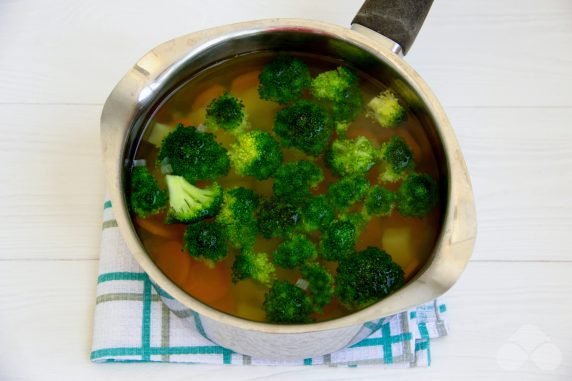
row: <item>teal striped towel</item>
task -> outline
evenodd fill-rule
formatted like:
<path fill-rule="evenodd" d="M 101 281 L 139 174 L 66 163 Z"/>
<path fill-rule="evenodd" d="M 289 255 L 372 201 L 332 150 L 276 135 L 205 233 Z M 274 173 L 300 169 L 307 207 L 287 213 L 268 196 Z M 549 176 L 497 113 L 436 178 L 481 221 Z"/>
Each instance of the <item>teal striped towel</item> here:
<path fill-rule="evenodd" d="M 95 362 L 162 362 L 257 365 L 323 365 L 352 367 L 377 364 L 389 367 L 406 367 L 429 366 L 431 361 L 430 340 L 447 335 L 446 318 L 446 306 L 437 300 L 389 317 L 366 323 L 358 335 L 359 339 L 348 348 L 323 356 L 293 361 L 268 361 L 233 352 L 210 341 L 202 328 L 200 316 L 193 312 L 195 327 L 191 328 L 169 310 L 161 300 L 160 295 L 165 296 L 164 291 L 156 289 L 131 255 L 119 232 L 111 207 L 111 201 L 106 201 L 104 205 L 104 217 L 99 268 L 91 360 Z"/>

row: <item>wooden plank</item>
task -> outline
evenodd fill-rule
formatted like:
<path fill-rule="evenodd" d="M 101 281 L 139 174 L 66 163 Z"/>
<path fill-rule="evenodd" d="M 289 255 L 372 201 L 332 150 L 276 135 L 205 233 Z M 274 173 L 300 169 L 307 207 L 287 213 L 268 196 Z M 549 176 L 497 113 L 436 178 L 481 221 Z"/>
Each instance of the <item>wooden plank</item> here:
<path fill-rule="evenodd" d="M 568 263 L 471 263 L 462 278 L 445 297 L 449 307 L 451 336 L 444 340 L 433 342 L 434 366 L 431 370 L 452 379 L 452 373 L 457 373 L 456 379 L 476 380 L 485 378 L 533 380 L 546 379 L 568 379 L 572 374 L 572 366 L 568 360 L 572 354 L 572 347 L 568 344 L 572 334 L 569 323 L 572 312 L 572 306 L 567 295 L 572 289 L 572 283 L 569 276 L 572 264 Z M 518 348 L 515 354 L 513 344 L 526 350 L 522 366 L 503 360 L 502 354 L 512 354 L 514 359 L 518 358 Z M 541 352 L 534 353 L 544 342 L 557 347 L 553 357 L 544 357 Z M 562 361 L 552 370 L 547 370 L 559 355 Z M 512 365 L 515 369 L 509 371 Z"/>
<path fill-rule="evenodd" d="M 62 0 L 40 2 L 24 1 L 5 1 L 0 4 L 0 40 L 3 50 L 0 61 L 0 103 L 79 103 L 102 104 L 115 84 L 135 61 L 154 46 L 173 37 L 214 26 L 256 18 L 281 17 L 313 18 L 348 26 L 362 0 L 332 2 L 324 0 L 310 1 L 275 0 L 270 8 L 265 2 L 255 1 L 242 2 L 239 7 L 233 0 L 220 0 L 214 3 L 182 1 L 148 2 L 143 6 L 135 0 L 91 3 Z M 446 106 L 572 106 L 572 73 L 569 69 L 572 63 L 572 3 L 567 0 L 546 0 L 466 1 L 442 0 L 435 3 L 408 60 L 426 79 Z"/>
<path fill-rule="evenodd" d="M 568 195 L 572 194 L 572 131 L 570 124 L 572 109 L 515 108 L 492 109 L 450 108 L 449 115 L 453 126 L 456 131 L 470 171 L 476 199 L 478 219 L 478 233 L 477 246 L 473 259 L 480 260 L 572 260 L 572 218 L 572 198 Z"/>
<path fill-rule="evenodd" d="M 550 0 L 466 1 L 443 0 L 435 1 L 410 55 L 406 58 L 426 80 L 446 106 L 572 106 L 572 43 L 572 3 L 567 0 Z"/>
<path fill-rule="evenodd" d="M 304 367 L 232 367 L 232 380 L 268 379 L 290 380 L 295 378 L 301 380 L 323 379 L 332 380 L 373 380 L 385 375 L 397 380 L 408 380 L 415 375 L 430 380 L 477 380 L 488 379 L 519 380 L 560 380 L 572 375 L 571 355 L 569 321 L 572 314 L 572 304 L 566 303 L 572 290 L 572 264 L 528 263 L 472 263 L 458 285 L 447 295 L 451 336 L 432 342 L 432 368 L 419 370 L 385 371 L 377 368 L 331 369 Z M 90 348 L 97 261 L 29 262 L 17 262 L 6 261 L 0 263 L 0 303 L 3 307 L 0 316 L 0 335 L 2 342 L 0 349 L 0 378 L 4 381 L 29 380 L 139 380 L 192 379 L 219 380 L 228 376 L 229 368 L 191 365 L 184 366 L 155 364 L 93 365 L 88 360 Z M 530 359 L 514 371 L 505 371 L 506 364 L 497 359 L 497 352 L 509 343 L 514 333 L 526 326 L 532 326 L 544 335 L 545 340 L 553 343 L 563 360 L 555 370 L 542 370 Z M 550 358 L 538 363 L 545 368 L 550 364 Z M 525 347 L 529 344 L 520 340 L 520 345 Z M 537 353 L 533 358 L 542 359 Z"/>
<path fill-rule="evenodd" d="M 2 165 L 0 175 L 0 259 L 56 258 L 60 259 L 83 258 L 97 258 L 98 254 L 103 203 L 103 180 L 99 136 L 99 124 L 100 106 L 65 106 L 31 105 L 26 106 L 4 105 L 0 107 L 0 158 Z"/>
<path fill-rule="evenodd" d="M 260 1 L 242 2 L 239 7 L 233 0 L 224 0 L 211 3 L 196 1 L 173 0 L 162 3 L 129 0 L 118 3 L 110 2 L 92 3 L 69 0 L 57 0 L 47 4 L 26 0 L 15 2 L 1 2 L 0 7 L 1 22 L 0 29 L 0 42 L 4 48 L 0 60 L 0 103 L 91 103 L 102 104 L 116 83 L 139 58 L 156 45 L 178 36 L 215 26 L 257 18 L 288 17 L 316 18 L 348 25 L 351 18 L 360 5 L 361 0 L 343 1 L 333 6 L 326 0 L 312 2 L 302 1 L 274 1 L 271 7 Z"/>
<path fill-rule="evenodd" d="M 572 260 L 572 222 L 569 217 L 572 213 L 572 171 L 572 145 L 572 131 L 569 127 L 572 109 L 480 109 L 450 108 L 449 113 L 470 168 L 476 196 L 479 221 L 479 237 L 474 260 Z M 0 172 L 0 228 L 0 259 L 48 259 L 97 258 L 103 194 L 103 178 L 99 145 L 99 106 L 0 105 L 0 119 L 5 121 L 0 127 L 0 158 L 4 168 Z"/>

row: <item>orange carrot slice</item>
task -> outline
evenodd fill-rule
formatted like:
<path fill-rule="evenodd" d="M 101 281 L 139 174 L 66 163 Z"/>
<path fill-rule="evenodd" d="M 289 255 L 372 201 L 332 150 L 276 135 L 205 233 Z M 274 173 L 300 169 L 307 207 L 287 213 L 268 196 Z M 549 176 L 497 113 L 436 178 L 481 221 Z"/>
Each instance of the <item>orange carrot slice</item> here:
<path fill-rule="evenodd" d="M 212 303 L 212 307 L 221 311 L 224 312 L 231 314 L 235 313 L 236 305 L 236 301 L 232 294 L 232 293 L 229 292 L 222 298 Z"/>
<path fill-rule="evenodd" d="M 182 285 L 183 289 L 196 298 L 206 303 L 210 303 L 222 299 L 230 290 L 231 277 L 230 270 L 224 263 L 217 263 L 212 269 L 203 262 L 192 258 L 190 274 Z"/>
<path fill-rule="evenodd" d="M 187 225 L 179 224 L 165 224 L 165 218 L 164 214 L 159 214 L 145 218 L 135 217 L 136 224 L 149 233 L 156 236 L 165 238 L 170 239 L 180 239 L 183 235 Z"/>
<path fill-rule="evenodd" d="M 204 108 L 214 99 L 222 95 L 225 91 L 225 87 L 219 84 L 215 84 L 207 88 L 196 96 L 191 106 L 191 110 L 195 110 L 199 109 Z"/>
<path fill-rule="evenodd" d="M 191 268 L 192 259 L 189 254 L 185 252 L 182 243 L 178 241 L 168 240 L 170 241 L 156 241 L 152 241 L 152 242 L 146 246 L 152 259 L 161 270 L 166 275 L 175 283 L 179 285 L 184 284 L 185 280 L 188 279 Z"/>
<path fill-rule="evenodd" d="M 408 280 L 419 270 L 421 266 L 421 262 L 417 259 L 413 258 L 409 264 L 404 268 L 405 279 Z"/>
<path fill-rule="evenodd" d="M 370 220 L 364 228 L 360 235 L 356 248 L 358 250 L 363 250 L 370 246 L 374 246 L 379 247 L 383 230 L 383 222 L 382 218 L 376 217 Z"/>
<path fill-rule="evenodd" d="M 230 88 L 230 93 L 237 95 L 252 88 L 257 88 L 259 81 L 260 70 L 254 70 L 256 71 L 251 71 L 240 75 L 235 78 L 232 82 Z"/>
<path fill-rule="evenodd" d="M 342 315 L 341 311 L 342 309 L 341 305 L 337 299 L 333 299 L 332 302 L 324 307 L 322 312 L 320 313 L 316 313 L 315 316 L 320 318 L 318 319 L 322 320 L 326 320 L 338 317 Z"/>

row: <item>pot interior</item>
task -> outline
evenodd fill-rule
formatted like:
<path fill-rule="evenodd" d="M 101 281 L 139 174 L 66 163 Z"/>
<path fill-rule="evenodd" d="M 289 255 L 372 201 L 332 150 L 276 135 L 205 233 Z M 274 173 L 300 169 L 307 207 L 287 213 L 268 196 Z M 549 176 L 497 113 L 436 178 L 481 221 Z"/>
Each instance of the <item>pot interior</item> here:
<path fill-rule="evenodd" d="M 223 64 L 227 61 L 255 53 L 272 52 L 286 52 L 304 55 L 318 55 L 327 60 L 341 62 L 367 74 L 373 80 L 381 83 L 395 93 L 407 103 L 409 109 L 419 121 L 429 142 L 439 168 L 440 194 L 442 212 L 440 224 L 442 226 L 448 195 L 448 166 L 444 148 L 430 110 L 405 76 L 400 74 L 379 51 L 370 51 L 342 38 L 311 29 L 286 28 L 288 29 L 272 29 L 263 33 L 256 31 L 223 36 L 211 40 L 200 45 L 183 58 L 158 75 L 154 83 L 146 88 L 139 98 L 137 113 L 127 138 L 123 160 L 125 164 L 122 175 L 124 190 L 129 188 L 125 186 L 141 138 L 156 110 L 166 103 L 171 96 L 208 68 Z M 416 277 L 422 274 L 424 269 L 420 269 Z"/>
<path fill-rule="evenodd" d="M 327 59 L 339 60 L 367 74 L 387 87 L 408 103 L 410 109 L 420 121 L 431 143 L 434 154 L 441 165 L 441 179 L 447 180 L 448 167 L 444 148 L 430 111 L 406 78 L 399 73 L 378 51 L 369 51 L 351 42 L 323 32 L 306 28 L 281 28 L 222 36 L 204 44 L 157 76 L 154 86 L 149 86 L 144 98 L 140 97 L 139 108 L 129 135 L 125 151 L 124 163 L 131 163 L 137 144 L 149 118 L 160 104 L 182 85 L 207 68 L 238 56 L 259 52 L 292 52 L 319 55 Z M 443 200 L 447 197 L 448 186 L 446 182 L 441 185 Z M 124 174 L 131 170 L 128 165 Z"/>

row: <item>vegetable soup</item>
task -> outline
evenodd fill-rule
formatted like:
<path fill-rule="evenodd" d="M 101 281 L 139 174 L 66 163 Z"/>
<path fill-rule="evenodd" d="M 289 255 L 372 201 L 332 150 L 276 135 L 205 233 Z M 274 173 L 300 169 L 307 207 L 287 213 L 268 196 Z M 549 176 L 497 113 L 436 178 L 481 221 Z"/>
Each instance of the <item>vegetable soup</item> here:
<path fill-rule="evenodd" d="M 189 79 L 163 101 L 150 119 L 136 151 L 129 187 L 129 198 L 134 227 L 152 260 L 175 284 L 200 301 L 223 312 L 249 320 L 288 324 L 316 322 L 344 316 L 377 302 L 404 285 L 423 266 L 433 250 L 441 228 L 444 200 L 439 199 L 440 170 L 423 126 L 407 104 L 383 84 L 342 62 L 311 55 L 253 53 L 220 63 Z"/>

